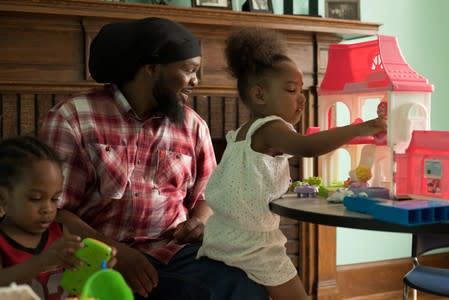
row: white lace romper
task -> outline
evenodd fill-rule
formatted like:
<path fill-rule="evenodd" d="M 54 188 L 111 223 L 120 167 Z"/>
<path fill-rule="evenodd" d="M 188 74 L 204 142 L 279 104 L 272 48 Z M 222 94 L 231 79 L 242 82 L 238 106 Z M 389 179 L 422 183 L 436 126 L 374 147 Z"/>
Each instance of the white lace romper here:
<path fill-rule="evenodd" d="M 220 163 L 209 180 L 206 190 L 206 200 L 209 206 L 214 210 L 214 214 L 210 217 L 206 225 L 202 246 L 199 250 L 197 257 L 206 256 L 213 259 L 221 261 L 228 265 L 237 267 L 244 270 L 251 279 L 260 284 L 268 286 L 276 286 L 284 283 L 296 276 L 297 272 L 291 260 L 286 254 L 285 244 L 287 240 L 279 228 L 280 217 L 269 210 L 269 202 L 287 192 L 290 182 L 289 164 L 288 159 L 291 155 L 281 155 L 274 157 L 254 151 L 251 147 L 251 138 L 254 132 L 264 124 L 274 120 L 284 120 L 276 116 L 269 116 L 255 121 L 249 129 L 245 140 L 235 142 L 236 137 L 239 130 L 229 132 L 226 137 L 228 143 Z M 292 125 L 286 122 L 293 129 Z"/>

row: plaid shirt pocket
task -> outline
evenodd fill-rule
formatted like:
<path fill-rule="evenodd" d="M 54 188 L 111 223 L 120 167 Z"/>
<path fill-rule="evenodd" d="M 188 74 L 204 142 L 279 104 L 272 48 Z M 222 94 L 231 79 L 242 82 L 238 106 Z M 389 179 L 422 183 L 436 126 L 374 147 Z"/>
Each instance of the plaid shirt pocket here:
<path fill-rule="evenodd" d="M 96 174 L 96 180 L 100 194 L 104 197 L 115 199 L 121 199 L 123 196 L 127 186 L 128 182 L 127 151 L 126 146 L 97 144 L 91 144 L 87 146 L 90 159 L 94 167 Z"/>
<path fill-rule="evenodd" d="M 187 184 L 191 184 L 192 178 L 192 157 L 181 153 L 165 150 L 158 150 L 157 155 L 157 167 L 155 176 L 155 180 L 161 193 L 169 193 L 183 188 L 187 190 Z"/>

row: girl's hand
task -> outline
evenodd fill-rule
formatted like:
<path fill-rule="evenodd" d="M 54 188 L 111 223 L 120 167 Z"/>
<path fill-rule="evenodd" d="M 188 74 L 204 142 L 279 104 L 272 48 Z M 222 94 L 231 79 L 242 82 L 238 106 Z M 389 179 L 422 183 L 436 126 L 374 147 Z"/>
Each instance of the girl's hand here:
<path fill-rule="evenodd" d="M 354 125 L 358 127 L 358 135 L 361 136 L 372 136 L 377 133 L 384 131 L 387 129 L 387 125 L 386 120 L 380 118 L 376 118 L 371 120 Z"/>
<path fill-rule="evenodd" d="M 49 270 L 50 269 L 56 266 L 63 267 L 69 269 L 75 269 L 75 267 L 84 263 L 82 260 L 78 259 L 75 255 L 76 251 L 83 246 L 80 236 L 73 235 L 67 232 L 64 232 L 63 236 L 58 240 L 51 245 L 48 249 L 40 254 L 40 259 L 46 269 L 47 266 Z"/>

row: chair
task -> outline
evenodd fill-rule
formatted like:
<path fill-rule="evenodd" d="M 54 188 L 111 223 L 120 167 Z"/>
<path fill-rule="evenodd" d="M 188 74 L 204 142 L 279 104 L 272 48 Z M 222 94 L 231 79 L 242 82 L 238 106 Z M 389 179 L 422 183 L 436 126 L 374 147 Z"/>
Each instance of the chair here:
<path fill-rule="evenodd" d="M 416 290 L 422 291 L 426 293 L 442 296 L 449 296 L 449 269 L 445 268 L 440 268 L 422 265 L 418 262 L 418 257 L 431 250 L 442 248 L 449 247 L 449 234 L 434 234 L 421 233 L 417 234 L 413 234 L 412 245 L 413 268 L 403 277 L 403 300 L 408 300 L 409 287 L 415 289 L 414 294 L 414 299 L 416 299 Z"/>

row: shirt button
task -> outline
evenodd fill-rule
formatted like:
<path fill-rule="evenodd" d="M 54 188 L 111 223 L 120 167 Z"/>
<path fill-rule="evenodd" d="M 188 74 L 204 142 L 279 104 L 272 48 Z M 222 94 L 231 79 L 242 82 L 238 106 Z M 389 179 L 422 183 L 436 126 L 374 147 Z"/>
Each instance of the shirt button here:
<path fill-rule="evenodd" d="M 138 159 L 137 164 L 140 165 L 141 161 L 139 160 Z"/>
<path fill-rule="evenodd" d="M 134 195 L 135 197 L 139 197 L 139 193 L 137 191 Z"/>
<path fill-rule="evenodd" d="M 108 152 L 112 149 L 111 148 L 110 146 L 106 146 L 105 150 Z"/>

